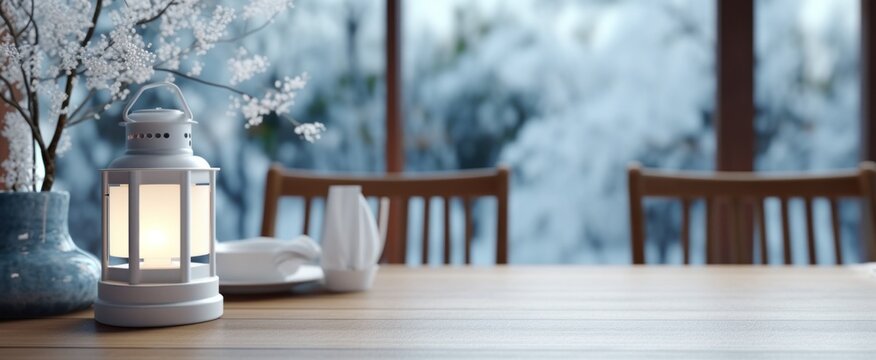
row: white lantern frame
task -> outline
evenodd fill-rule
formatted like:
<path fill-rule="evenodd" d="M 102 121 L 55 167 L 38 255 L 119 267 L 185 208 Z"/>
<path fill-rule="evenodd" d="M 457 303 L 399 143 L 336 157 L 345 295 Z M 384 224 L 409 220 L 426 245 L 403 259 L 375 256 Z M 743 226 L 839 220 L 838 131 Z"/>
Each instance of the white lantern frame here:
<path fill-rule="evenodd" d="M 101 279 L 95 304 L 95 320 L 105 324 L 130 327 L 168 326 L 201 322 L 216 319 L 223 314 L 223 297 L 219 294 L 215 260 L 215 196 L 217 168 L 210 167 L 204 159 L 193 155 L 191 144 L 192 115 L 179 89 L 171 83 L 158 83 L 143 86 L 125 108 L 123 125 L 127 131 L 126 154 L 101 171 L 102 225 Z M 184 110 L 147 109 L 130 113 L 131 108 L 144 90 L 162 86 L 170 87 L 179 98 Z M 205 255 L 207 263 L 192 262 L 192 257 Z M 126 257 L 125 262 L 113 260 Z M 197 247 L 193 250 L 193 243 L 197 240 Z"/>

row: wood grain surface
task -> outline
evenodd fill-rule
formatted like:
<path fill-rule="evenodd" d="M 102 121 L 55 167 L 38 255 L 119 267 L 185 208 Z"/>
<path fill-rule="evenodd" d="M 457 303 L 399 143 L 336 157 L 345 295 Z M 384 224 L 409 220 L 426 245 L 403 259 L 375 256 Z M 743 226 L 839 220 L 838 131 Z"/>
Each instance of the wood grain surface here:
<path fill-rule="evenodd" d="M 621 358 L 735 358 L 739 357 L 834 358 L 873 358 L 876 354 L 876 280 L 872 266 L 818 267 L 710 266 L 704 267 L 578 267 L 572 266 L 528 267 L 516 266 L 411 268 L 391 265 L 382 267 L 372 291 L 343 294 L 326 293 L 318 286 L 299 287 L 289 294 L 268 296 L 226 297 L 224 316 L 219 320 L 193 325 L 151 329 L 123 329 L 95 324 L 91 310 L 53 318 L 0 322 L 0 359 L 85 358 L 138 358 L 171 359 L 198 358 L 448 358 L 568 357 Z"/>

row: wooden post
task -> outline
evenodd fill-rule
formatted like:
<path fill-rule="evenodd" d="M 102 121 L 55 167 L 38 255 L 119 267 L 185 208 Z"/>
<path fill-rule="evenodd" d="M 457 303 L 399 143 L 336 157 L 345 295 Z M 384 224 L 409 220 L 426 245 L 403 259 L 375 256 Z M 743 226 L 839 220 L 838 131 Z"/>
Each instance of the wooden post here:
<path fill-rule="evenodd" d="M 724 171 L 753 171 L 755 137 L 754 131 L 754 0 L 718 0 L 716 60 L 717 64 L 717 94 L 715 123 L 717 150 L 716 169 Z"/>
<path fill-rule="evenodd" d="M 402 85 L 401 72 L 401 0 L 386 0 L 386 133 L 386 145 L 385 149 L 386 171 L 392 173 L 404 171 L 404 132 L 402 107 L 403 101 L 401 89 Z M 403 222 L 407 222 L 406 205 L 401 203 L 407 199 L 393 198 L 389 207 L 388 232 L 382 261 L 393 263 L 403 263 L 405 258 L 403 242 L 407 241 Z"/>
<path fill-rule="evenodd" d="M 715 119 L 715 132 L 717 146 L 716 157 L 716 171 L 753 171 L 755 142 L 754 123 L 754 0 L 717 0 L 717 38 L 716 51 L 717 73 L 717 93 Z M 719 228 L 715 232 L 721 253 L 719 258 L 714 260 L 720 263 L 728 263 L 732 261 L 729 249 L 739 244 L 730 244 L 733 240 L 750 241 L 753 236 L 753 227 L 742 236 L 733 239 L 729 237 L 728 211 L 735 211 L 719 205 L 710 216 L 717 216 L 717 220 L 712 223 Z M 754 216 L 749 212 L 745 216 Z"/>
<path fill-rule="evenodd" d="M 861 16 L 860 21 L 860 40 L 860 72 L 861 76 L 860 87 L 860 116 L 861 136 L 860 143 L 862 160 L 876 160 L 876 115 L 874 107 L 876 103 L 876 92 L 873 87 L 876 83 L 876 71 L 873 71 L 874 56 L 873 52 L 876 48 L 876 37 L 874 37 L 872 20 L 876 11 L 876 7 L 872 6 L 870 0 L 861 0 L 860 5 Z"/>
<path fill-rule="evenodd" d="M 386 151 L 386 172 L 404 172 L 404 146 L 403 142 L 404 134 L 402 107 L 403 100 L 401 90 L 402 85 L 401 72 L 401 0 L 387 0 L 386 7 Z"/>
<path fill-rule="evenodd" d="M 876 50 L 876 37 L 874 33 L 873 20 L 876 13 L 876 8 L 872 5 L 870 0 L 860 0 L 860 17 L 860 71 L 861 75 L 860 88 L 860 125 L 861 129 L 860 152 L 862 160 L 876 160 L 876 107 L 876 92 L 874 88 L 876 84 L 876 71 L 874 71 L 874 50 Z M 876 259 L 873 254 L 876 250 L 872 228 L 867 222 L 862 221 L 860 241 L 860 247 L 861 261 L 866 262 Z M 862 206 L 862 219 L 873 219 L 870 206 Z"/>

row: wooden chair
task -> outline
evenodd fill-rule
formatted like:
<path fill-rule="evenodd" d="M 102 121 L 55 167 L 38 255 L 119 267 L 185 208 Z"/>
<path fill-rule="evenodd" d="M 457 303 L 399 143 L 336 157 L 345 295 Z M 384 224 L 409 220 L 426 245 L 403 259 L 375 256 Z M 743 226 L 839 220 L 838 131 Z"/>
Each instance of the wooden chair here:
<path fill-rule="evenodd" d="M 827 198 L 830 206 L 836 264 L 843 263 L 841 247 L 841 232 L 838 199 L 845 197 L 862 198 L 862 232 L 861 236 L 865 257 L 873 257 L 869 253 L 875 248 L 869 243 L 873 225 L 874 183 L 876 179 L 876 163 L 862 162 L 857 170 L 823 175 L 778 176 L 746 172 L 721 172 L 707 173 L 685 172 L 668 172 L 644 169 L 635 162 L 628 167 L 628 178 L 633 264 L 645 264 L 645 226 L 642 201 L 644 197 L 663 197 L 678 198 L 681 203 L 681 244 L 684 264 L 689 264 L 690 207 L 693 200 L 704 199 L 706 212 L 706 263 L 754 263 L 754 227 L 758 233 L 762 263 L 767 264 L 766 230 L 764 206 L 764 200 L 768 198 L 779 198 L 780 204 L 784 264 L 791 264 L 791 241 L 788 211 L 788 199 L 802 197 L 805 207 L 808 259 L 809 264 L 816 264 L 815 235 L 813 220 L 813 198 Z M 719 235 L 724 235 L 722 243 L 718 243 Z"/>
<path fill-rule="evenodd" d="M 469 265 L 473 231 L 472 212 L 472 201 L 479 197 L 493 197 L 497 199 L 496 264 L 506 264 L 508 259 L 507 234 L 508 202 L 508 170 L 503 167 L 486 170 L 468 170 L 451 173 L 425 174 L 390 174 L 379 176 L 343 176 L 318 174 L 311 172 L 284 169 L 275 164 L 268 172 L 266 185 L 263 218 L 261 232 L 262 236 L 273 236 L 275 232 L 278 202 L 279 198 L 285 196 L 303 197 L 304 203 L 303 233 L 308 233 L 311 214 L 311 206 L 314 198 L 325 198 L 331 185 L 360 185 L 365 197 L 392 198 L 392 206 L 397 209 L 401 217 L 398 231 L 391 232 L 384 249 L 383 260 L 390 263 L 405 263 L 407 251 L 407 231 L 408 203 L 411 198 L 424 198 L 424 213 L 422 235 L 422 252 L 423 264 L 428 264 L 428 244 L 430 203 L 429 199 L 440 196 L 444 201 L 444 240 L 443 262 L 449 265 L 451 258 L 450 206 L 452 198 L 461 198 L 464 206 L 465 230 L 464 262 Z M 381 215 L 382 227 L 385 231 L 386 202 L 381 201 L 378 211 Z"/>

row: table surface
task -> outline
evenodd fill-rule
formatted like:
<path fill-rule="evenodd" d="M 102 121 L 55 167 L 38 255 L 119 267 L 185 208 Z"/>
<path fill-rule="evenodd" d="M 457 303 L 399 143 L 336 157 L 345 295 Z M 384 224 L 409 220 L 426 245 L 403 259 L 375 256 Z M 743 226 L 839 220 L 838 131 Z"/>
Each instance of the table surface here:
<path fill-rule="evenodd" d="M 749 357 L 756 355 L 802 358 L 873 358 L 876 354 L 876 278 L 870 265 L 846 267 L 770 267 L 748 266 L 671 267 L 587 267 L 571 266 L 527 267 L 521 266 L 412 268 L 397 266 L 381 266 L 374 288 L 362 293 L 332 294 L 313 286 L 298 289 L 289 294 L 266 296 L 226 296 L 224 316 L 219 320 L 193 325 L 151 329 L 124 329 L 95 324 L 91 310 L 53 318 L 0 322 L 0 358 L 122 358 L 139 357 L 169 359 L 194 358 L 385 357 L 578 357 L 585 355 L 601 358 L 654 357 L 661 358 Z"/>

